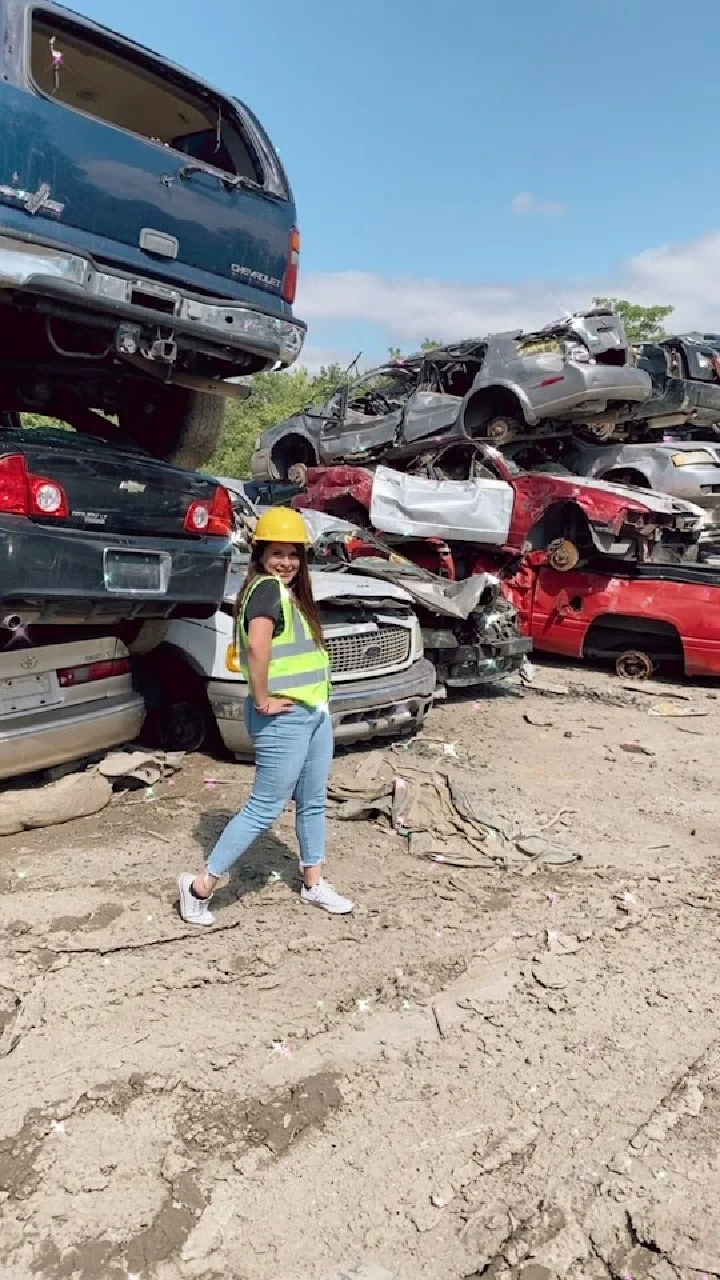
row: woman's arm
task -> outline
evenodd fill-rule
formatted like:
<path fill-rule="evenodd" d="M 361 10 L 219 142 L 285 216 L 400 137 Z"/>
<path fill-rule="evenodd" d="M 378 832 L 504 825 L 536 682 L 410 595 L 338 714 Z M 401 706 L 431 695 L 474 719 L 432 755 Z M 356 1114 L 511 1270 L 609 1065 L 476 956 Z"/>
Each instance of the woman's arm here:
<path fill-rule="evenodd" d="M 270 715 L 291 709 L 293 703 L 288 699 L 272 697 L 268 691 L 268 674 L 274 628 L 273 618 L 259 616 L 249 620 L 248 632 L 247 660 L 250 690 L 256 708 L 261 714 Z"/>

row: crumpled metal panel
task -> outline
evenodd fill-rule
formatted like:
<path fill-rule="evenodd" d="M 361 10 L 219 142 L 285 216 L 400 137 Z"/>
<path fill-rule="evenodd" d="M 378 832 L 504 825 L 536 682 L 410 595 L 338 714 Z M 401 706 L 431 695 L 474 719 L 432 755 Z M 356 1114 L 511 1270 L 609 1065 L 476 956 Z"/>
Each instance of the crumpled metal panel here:
<path fill-rule="evenodd" d="M 379 531 L 410 537 L 439 537 L 451 542 L 466 541 L 482 545 L 502 546 L 507 542 L 513 514 L 514 492 L 512 486 L 503 480 L 479 479 L 464 481 L 443 481 L 405 474 L 379 466 L 374 475 L 369 513 L 372 526 Z"/>

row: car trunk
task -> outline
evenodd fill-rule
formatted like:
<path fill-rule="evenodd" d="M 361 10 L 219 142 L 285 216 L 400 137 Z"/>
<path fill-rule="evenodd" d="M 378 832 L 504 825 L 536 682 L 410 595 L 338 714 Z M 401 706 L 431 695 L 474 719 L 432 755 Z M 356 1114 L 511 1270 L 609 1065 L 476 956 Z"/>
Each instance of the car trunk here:
<path fill-rule="evenodd" d="M 63 488 L 71 514 L 63 519 L 53 516 L 31 518 L 71 528 L 121 534 L 166 536 L 191 538 L 199 535 L 185 532 L 184 526 L 188 509 L 193 502 L 212 500 L 217 488 L 215 481 L 203 475 L 168 466 L 129 448 L 122 450 L 96 439 L 60 429 L 42 429 L 0 430 L 0 476 L 3 458 L 20 454 L 25 458 L 27 470 L 35 477 L 44 477 Z"/>
<path fill-rule="evenodd" d="M 31 90 L 1 85 L 4 126 L 0 147 L 0 171 L 12 185 L 3 196 L 2 224 L 47 241 L 83 247 L 101 261 L 133 268 L 141 273 L 225 296 L 257 300 L 279 315 L 288 309 L 280 299 L 295 212 L 278 165 L 259 156 L 265 142 L 233 104 L 144 51 L 76 17 L 38 8 L 32 14 L 27 73 Z"/>

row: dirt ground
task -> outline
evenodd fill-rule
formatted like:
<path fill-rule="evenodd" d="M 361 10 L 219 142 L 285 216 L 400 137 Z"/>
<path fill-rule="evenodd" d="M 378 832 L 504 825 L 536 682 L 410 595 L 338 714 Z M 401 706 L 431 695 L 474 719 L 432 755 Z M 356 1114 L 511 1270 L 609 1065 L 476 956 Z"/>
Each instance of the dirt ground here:
<path fill-rule="evenodd" d="M 718 827 L 720 823 L 720 688 L 669 684 L 664 695 L 627 691 L 616 676 L 577 667 L 543 665 L 537 678 L 567 691 L 488 696 L 436 708 L 424 731 L 471 771 L 492 806 L 514 822 L 540 824 L 581 851 L 584 859 L 567 867 L 461 868 L 411 857 L 406 839 L 375 822 L 330 823 L 331 879 L 359 905 L 353 918 L 331 918 L 300 906 L 292 814 L 248 857 L 219 899 L 216 928 L 208 932 L 187 930 L 176 914 L 176 875 L 195 866 L 250 788 L 249 768 L 199 755 L 188 760 L 172 784 L 118 799 L 96 818 L 0 841 L 0 1270 L 3 1280 L 186 1280 L 457 1280 L 480 1276 L 529 1280 L 695 1280 L 720 1275 L 720 1083 Z M 344 777 L 368 763 L 367 751 L 341 757 Z"/>

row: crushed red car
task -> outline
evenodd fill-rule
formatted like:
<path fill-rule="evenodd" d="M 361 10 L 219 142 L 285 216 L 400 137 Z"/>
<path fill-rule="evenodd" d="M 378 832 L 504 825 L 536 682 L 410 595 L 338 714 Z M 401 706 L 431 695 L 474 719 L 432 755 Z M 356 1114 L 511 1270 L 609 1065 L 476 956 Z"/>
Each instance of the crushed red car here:
<path fill-rule="evenodd" d="M 566 568 L 569 556 L 576 564 L 594 552 L 647 560 L 659 543 L 667 553 L 683 554 L 707 519 L 701 509 L 688 502 L 659 493 L 568 475 L 523 471 L 490 446 L 463 443 L 414 459 L 413 472 L 345 466 L 308 469 L 306 490 L 292 501 L 296 507 L 320 510 L 388 535 L 411 539 L 433 537 L 464 544 L 464 562 L 471 553 L 468 546 L 491 546 L 511 555 L 549 548 L 552 562 L 557 554 Z"/>
<path fill-rule="evenodd" d="M 665 662 L 682 663 L 687 675 L 720 675 L 720 562 L 703 552 L 703 514 L 697 507 L 659 494 L 565 476 L 521 472 L 491 449 L 474 447 L 473 463 L 435 453 L 424 476 L 343 466 L 310 470 L 306 491 L 292 500 L 295 507 L 323 511 L 358 526 L 358 535 L 347 543 L 349 558 L 386 554 L 369 532 L 375 530 L 389 549 L 453 581 L 488 572 L 497 574 L 535 648 L 568 656 L 613 660 L 622 674 L 643 676 Z"/>

